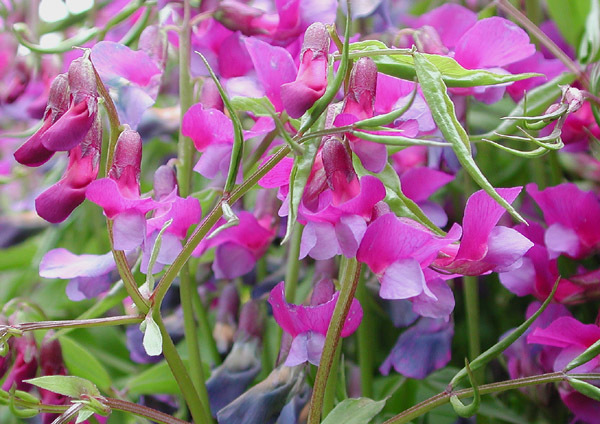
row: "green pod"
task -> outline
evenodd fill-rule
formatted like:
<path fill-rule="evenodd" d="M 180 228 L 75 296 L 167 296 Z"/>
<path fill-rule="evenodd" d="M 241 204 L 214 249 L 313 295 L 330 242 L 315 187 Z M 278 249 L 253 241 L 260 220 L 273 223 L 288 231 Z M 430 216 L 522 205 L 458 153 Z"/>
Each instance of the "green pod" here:
<path fill-rule="evenodd" d="M 414 52 L 415 67 L 422 90 L 435 122 L 446 140 L 451 143 L 453 149 L 460 163 L 476 183 L 498 203 L 503 207 L 519 222 L 526 222 L 510 203 L 500 196 L 478 167 L 471 154 L 469 137 L 456 118 L 454 106 L 448 94 L 440 72 L 424 55 Z"/>
<path fill-rule="evenodd" d="M 399 135 L 389 136 L 368 133 L 360 131 L 351 131 L 352 135 L 365 140 L 381 144 L 384 144 L 392 146 L 406 147 L 415 145 L 419 145 L 441 147 L 450 147 L 450 144 L 445 142 L 438 142 L 429 140 L 415 139 L 410 138 Z"/>

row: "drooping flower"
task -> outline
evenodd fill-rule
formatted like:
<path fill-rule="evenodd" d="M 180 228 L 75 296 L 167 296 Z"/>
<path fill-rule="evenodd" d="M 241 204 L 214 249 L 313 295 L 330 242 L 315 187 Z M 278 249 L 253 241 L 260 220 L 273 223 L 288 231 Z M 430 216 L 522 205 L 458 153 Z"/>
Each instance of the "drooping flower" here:
<path fill-rule="evenodd" d="M 311 301 L 311 306 L 296 305 L 285 302 L 284 282 L 280 282 L 270 293 L 269 302 L 273 309 L 273 316 L 282 329 L 293 338 L 289 353 L 285 362 L 285 366 L 293 366 L 301 364 L 307 361 L 315 365 L 319 365 L 327 331 L 340 292 L 334 292 L 333 283 L 329 280 L 322 280 L 315 287 Z M 359 302 L 353 299 L 341 333 L 341 337 L 347 337 L 356 331 L 362 319 L 363 312 Z"/>

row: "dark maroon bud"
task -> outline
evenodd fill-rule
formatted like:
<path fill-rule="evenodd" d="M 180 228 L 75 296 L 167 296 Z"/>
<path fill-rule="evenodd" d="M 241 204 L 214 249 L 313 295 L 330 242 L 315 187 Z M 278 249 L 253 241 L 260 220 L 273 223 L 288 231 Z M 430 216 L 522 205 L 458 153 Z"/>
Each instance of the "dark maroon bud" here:
<path fill-rule="evenodd" d="M 242 306 L 239 319 L 239 328 L 236 336 L 236 340 L 250 337 L 251 338 L 262 338 L 265 320 L 264 314 L 260 305 L 256 300 L 250 300 Z"/>
<path fill-rule="evenodd" d="M 27 335 L 17 339 L 14 343 L 15 360 L 11 369 L 2 386 L 2 390 L 9 391 L 14 384 L 17 390 L 27 391 L 31 390 L 32 386 L 23 380 L 34 378 L 37 372 L 38 364 L 38 352 L 37 345 L 34 338 Z"/>
<path fill-rule="evenodd" d="M 142 149 L 142 141 L 139 133 L 130 129 L 129 126 L 125 125 L 125 130 L 119 135 L 115 149 L 114 160 L 108 176 L 117 182 L 120 190 L 125 196 L 133 198 L 139 197 L 140 194 L 139 181 L 141 169 Z"/>
<path fill-rule="evenodd" d="M 52 121 L 55 121 L 66 112 L 69 106 L 69 84 L 67 74 L 64 73 L 57 76 L 52 83 L 49 93 L 46 115 L 50 113 L 52 117 Z"/>
<path fill-rule="evenodd" d="M 64 364 L 61 346 L 59 341 L 54 336 L 54 332 L 52 331 L 47 333 L 41 346 L 40 353 L 40 364 L 42 375 L 66 375 L 66 369 Z"/>
<path fill-rule="evenodd" d="M 342 184 L 347 184 L 357 177 L 352 162 L 351 156 L 345 147 L 339 139 L 334 137 L 329 139 L 323 144 L 322 153 L 323 164 L 327 178 L 327 183 L 332 190 L 335 190 L 337 185 Z"/>

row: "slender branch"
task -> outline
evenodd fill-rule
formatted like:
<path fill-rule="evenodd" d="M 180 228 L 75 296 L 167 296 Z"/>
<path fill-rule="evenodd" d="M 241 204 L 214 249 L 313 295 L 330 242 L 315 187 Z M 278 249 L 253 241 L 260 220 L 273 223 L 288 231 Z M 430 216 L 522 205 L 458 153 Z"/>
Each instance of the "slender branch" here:
<path fill-rule="evenodd" d="M 353 258 L 346 262 L 346 269 L 342 271 L 343 278 L 340 292 L 327 333 L 326 338 L 313 389 L 308 419 L 308 424 L 318 424 L 320 421 L 324 397 L 327 384 L 333 364 L 337 347 L 341 339 L 341 333 L 353 300 L 361 273 L 361 264 Z"/>
<path fill-rule="evenodd" d="M 75 320 L 64 320 L 50 321 L 30 322 L 22 323 L 11 326 L 11 327 L 24 332 L 30 331 L 51 329 L 68 328 L 86 328 L 106 326 L 123 325 L 138 323 L 144 320 L 144 315 L 125 315 L 123 316 L 117 316 L 102 318 Z"/>
<path fill-rule="evenodd" d="M 160 424 L 189 424 L 189 423 L 180 419 L 176 418 L 154 409 L 148 407 L 123 400 L 111 398 L 107 398 L 103 402 L 112 409 L 131 413 L 138 416 L 152 420 Z"/>

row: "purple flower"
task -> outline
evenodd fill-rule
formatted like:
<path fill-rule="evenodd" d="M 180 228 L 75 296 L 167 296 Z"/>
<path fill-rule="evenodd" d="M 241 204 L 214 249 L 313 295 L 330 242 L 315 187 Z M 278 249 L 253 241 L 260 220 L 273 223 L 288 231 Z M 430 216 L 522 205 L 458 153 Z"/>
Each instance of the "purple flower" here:
<path fill-rule="evenodd" d="M 286 303 L 284 291 L 285 282 L 281 282 L 270 292 L 269 301 L 273 309 L 273 316 L 282 329 L 293 338 L 289 353 L 285 362 L 285 366 L 293 366 L 301 364 L 307 361 L 315 365 L 319 365 L 327 331 L 340 292 L 334 292 L 333 283 L 329 280 L 322 280 L 315 288 L 313 296 L 312 306 L 297 305 Z M 359 302 L 354 298 L 340 336 L 347 337 L 356 331 L 362 319 L 363 312 Z M 323 291 L 329 292 L 327 296 Z"/>

